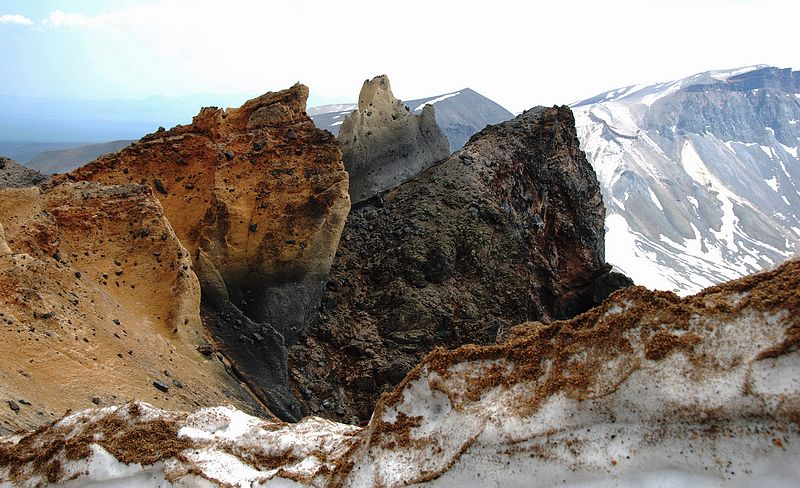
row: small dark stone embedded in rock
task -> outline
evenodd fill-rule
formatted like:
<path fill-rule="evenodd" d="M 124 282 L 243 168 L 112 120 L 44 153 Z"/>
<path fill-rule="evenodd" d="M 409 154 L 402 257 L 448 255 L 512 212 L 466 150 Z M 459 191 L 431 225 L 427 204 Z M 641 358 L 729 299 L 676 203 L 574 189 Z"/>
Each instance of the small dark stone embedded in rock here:
<path fill-rule="evenodd" d="M 227 150 L 229 151 L 225 151 L 224 155 L 225 155 L 226 160 L 229 161 L 233 160 L 234 156 L 234 155 L 233 151 Z"/>
<path fill-rule="evenodd" d="M 167 194 L 167 191 L 164 186 L 162 181 L 160 179 L 156 178 L 155 180 L 154 178 L 154 184 L 155 188 L 158 192 L 163 194 Z"/>
<path fill-rule="evenodd" d="M 297 139 L 297 135 L 295 131 L 292 129 L 290 129 L 287 133 L 287 137 L 288 139 L 293 140 Z"/>
<path fill-rule="evenodd" d="M 169 390 L 169 386 L 164 383 L 164 382 L 160 380 L 157 380 L 153 382 L 153 386 L 157 389 L 163 392 L 167 392 Z"/>
<path fill-rule="evenodd" d="M 264 146 L 263 143 L 257 142 L 253 144 L 253 149 L 256 151 L 260 151 L 263 147 Z"/>
<path fill-rule="evenodd" d="M 210 344 L 206 343 L 201 343 L 203 344 L 198 345 L 196 349 L 197 351 L 206 356 L 209 356 L 213 354 L 214 350 L 212 346 Z"/>
<path fill-rule="evenodd" d="M 142 228 L 140 232 L 140 236 L 143 237 L 143 238 L 148 236 L 149 234 L 149 229 L 145 227 L 146 228 Z"/>
<path fill-rule="evenodd" d="M 98 396 L 94 396 L 91 398 L 91 402 L 96 405 L 100 405 L 101 401 L 101 400 Z"/>
<path fill-rule="evenodd" d="M 7 403 L 10 409 L 16 413 L 18 413 L 20 409 L 19 405 L 15 402 L 12 400 L 7 400 Z"/>
<path fill-rule="evenodd" d="M 76 278 L 81 278 L 82 274 L 80 273 L 82 272 L 76 271 L 74 275 L 75 275 Z"/>
<path fill-rule="evenodd" d="M 258 225 L 257 223 L 253 223 L 249 225 L 249 228 L 250 232 L 256 232 L 258 227 Z"/>
<path fill-rule="evenodd" d="M 56 251 L 53 255 L 53 259 L 57 261 L 61 261 L 61 255 L 59 251 Z"/>
<path fill-rule="evenodd" d="M 18 402 L 23 405 L 28 406 L 32 405 L 30 404 L 32 403 L 24 399 L 19 399 Z"/>
<path fill-rule="evenodd" d="M 112 321 L 114 324 L 119 326 L 121 322 L 120 321 L 120 320 L 115 318 L 115 319 L 112 320 Z"/>

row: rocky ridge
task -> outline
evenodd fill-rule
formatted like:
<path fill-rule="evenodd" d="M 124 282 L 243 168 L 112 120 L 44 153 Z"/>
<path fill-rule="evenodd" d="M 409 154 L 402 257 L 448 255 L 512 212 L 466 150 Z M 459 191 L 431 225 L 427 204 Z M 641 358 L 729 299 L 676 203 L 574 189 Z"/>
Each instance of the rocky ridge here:
<path fill-rule="evenodd" d="M 433 163 L 449 157 L 449 143 L 436 122 L 433 105 L 425 105 L 418 116 L 393 96 L 388 77 L 384 75 L 365 81 L 359 95 L 358 108 L 344 119 L 337 137 L 342 145 L 343 159 L 350 178 L 350 199 L 355 204 L 397 186 L 406 180 L 418 174 Z"/>
<path fill-rule="evenodd" d="M 177 236 L 188 251 L 202 287 L 203 315 L 217 348 L 229 359 L 233 370 L 274 413 L 285 419 L 299 420 L 300 411 L 286 380 L 286 346 L 292 344 L 313 319 L 350 205 L 347 192 L 348 181 L 337 142 L 329 133 L 316 129 L 305 111 L 308 88 L 298 84 L 287 90 L 263 95 L 235 109 L 204 108 L 189 125 L 161 130 L 116 153 L 107 155 L 68 174 L 65 178 L 111 184 L 143 183 L 151 186 Z"/>
<path fill-rule="evenodd" d="M 800 261 L 793 260 L 775 270 L 721 285 L 689 298 L 633 287 L 617 292 L 598 307 L 569 321 L 523 324 L 510 330 L 503 344 L 465 347 L 451 351 L 436 349 L 390 393 L 382 397 L 368 425 L 361 429 L 310 417 L 292 425 L 259 420 L 228 408 L 204 409 L 192 414 L 159 411 L 141 403 L 76 413 L 33 433 L 21 433 L 0 439 L 0 482 L 25 486 L 46 485 L 71 480 L 74 485 L 115 482 L 122 486 L 162 486 L 165 481 L 181 486 L 277 486 L 290 482 L 302 486 L 462 486 L 483 484 L 487 480 L 505 485 L 584 486 L 671 484 L 682 486 L 794 486 L 800 473 L 798 452 L 791 447 L 800 440 L 800 384 L 798 380 L 800 333 Z"/>
<path fill-rule="evenodd" d="M 488 127 L 473 137 L 466 147 L 385 195 L 351 209 L 330 275 L 317 325 L 307 330 L 298 344 L 289 349 L 291 382 L 303 399 L 309 413 L 352 422 L 369 420 L 379 393 L 395 386 L 432 348 L 491 343 L 513 325 L 530 320 L 549 321 L 572 316 L 600 303 L 612 290 L 631 284 L 625 277 L 610 272 L 604 261 L 603 223 L 604 209 L 597 180 L 579 146 L 570 109 L 539 107 L 503 124 Z"/>

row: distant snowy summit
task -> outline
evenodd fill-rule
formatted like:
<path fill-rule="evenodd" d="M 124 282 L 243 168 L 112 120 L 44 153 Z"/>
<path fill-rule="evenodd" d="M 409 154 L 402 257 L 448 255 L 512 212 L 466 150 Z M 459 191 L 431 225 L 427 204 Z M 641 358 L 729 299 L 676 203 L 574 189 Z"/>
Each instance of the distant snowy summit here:
<path fill-rule="evenodd" d="M 496 124 L 513 118 L 513 114 L 495 102 L 469 88 L 465 88 L 455 92 L 402 102 L 410 111 L 417 114 L 421 113 L 426 104 L 435 105 L 436 121 L 449 140 L 451 152 L 463 147 L 471 136 L 490 124 Z M 345 117 L 357 108 L 357 104 L 334 104 L 308 108 L 307 112 L 312 118 L 318 128 L 329 130 L 332 134 L 337 135 Z"/>
<path fill-rule="evenodd" d="M 800 162 L 797 155 L 800 136 L 800 72 L 761 65 L 736 69 L 705 72 L 671 82 L 617 88 L 573 105 L 581 144 L 601 181 L 607 212 L 606 258 L 641 285 L 685 294 L 777 264 L 798 252 L 800 241 Z"/>

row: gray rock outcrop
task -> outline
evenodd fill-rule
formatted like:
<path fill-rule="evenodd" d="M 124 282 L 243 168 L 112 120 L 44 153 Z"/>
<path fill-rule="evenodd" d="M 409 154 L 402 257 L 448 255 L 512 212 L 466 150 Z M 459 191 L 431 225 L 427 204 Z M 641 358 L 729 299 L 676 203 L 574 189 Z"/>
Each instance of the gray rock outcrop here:
<path fill-rule="evenodd" d="M 37 171 L 28 168 L 19 164 L 13 160 L 5 157 L 0 157 L 0 189 L 5 188 L 21 188 L 36 185 L 44 180 L 46 177 Z"/>
<path fill-rule="evenodd" d="M 431 164 L 449 157 L 449 142 L 437 124 L 433 106 L 425 106 L 417 116 L 393 96 L 388 76 L 382 75 L 365 81 L 359 96 L 358 109 L 343 121 L 338 137 L 343 147 L 343 159 L 350 176 L 350 197 L 353 204 L 363 201 L 398 185 L 421 172 Z"/>

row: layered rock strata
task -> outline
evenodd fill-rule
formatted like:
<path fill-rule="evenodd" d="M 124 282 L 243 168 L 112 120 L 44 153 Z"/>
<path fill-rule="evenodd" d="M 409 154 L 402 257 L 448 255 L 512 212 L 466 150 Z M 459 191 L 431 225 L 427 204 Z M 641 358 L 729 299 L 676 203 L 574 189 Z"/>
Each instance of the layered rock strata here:
<path fill-rule="evenodd" d="M 151 186 L 175 232 L 192 257 L 194 268 L 202 284 L 204 316 L 220 351 L 230 360 L 233 369 L 276 414 L 285 419 L 298 419 L 301 412 L 286 381 L 286 344 L 292 344 L 313 319 L 349 208 L 348 181 L 337 142 L 329 133 L 316 129 L 304 110 L 309 89 L 299 84 L 287 90 L 265 94 L 236 109 L 204 108 L 190 124 L 156 132 L 116 153 L 101 158 L 74 171 L 67 178 L 111 184 L 143 183 Z"/>
<path fill-rule="evenodd" d="M 572 316 L 600 303 L 611 291 L 631 283 L 624 277 L 610 272 L 604 261 L 604 209 L 596 176 L 578 145 L 572 114 L 567 107 L 533 109 L 511 121 L 482 130 L 460 151 L 380 198 L 352 209 L 326 289 L 318 324 L 290 351 L 290 371 L 295 388 L 300 392 L 310 413 L 353 422 L 369 420 L 378 395 L 393 386 L 434 347 L 491 343 L 512 325 L 530 320 L 548 321 Z"/>
<path fill-rule="evenodd" d="M 397 186 L 406 180 L 416 175 L 432 164 L 449 156 L 449 142 L 437 124 L 433 105 L 426 105 L 419 114 L 415 114 L 392 94 L 389 78 L 384 75 L 365 81 L 359 95 L 358 108 L 343 121 L 337 136 L 342 145 L 344 162 L 350 177 L 350 197 L 354 204 L 365 200 Z"/>

